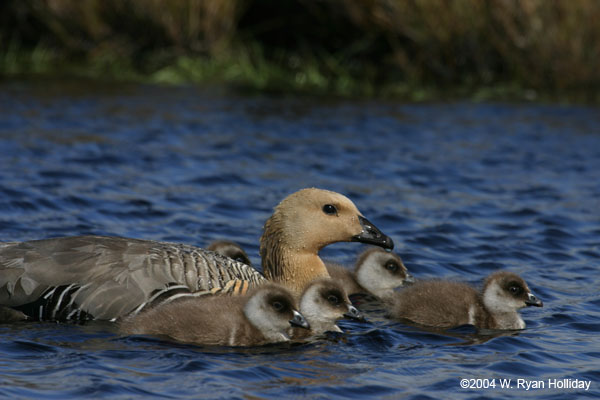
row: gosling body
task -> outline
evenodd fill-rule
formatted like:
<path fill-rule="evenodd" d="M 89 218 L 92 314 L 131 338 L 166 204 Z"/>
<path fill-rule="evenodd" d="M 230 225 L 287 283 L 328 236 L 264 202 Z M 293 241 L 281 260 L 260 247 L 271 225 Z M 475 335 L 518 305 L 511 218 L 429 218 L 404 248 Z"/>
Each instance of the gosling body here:
<path fill-rule="evenodd" d="M 390 305 L 389 314 L 391 318 L 408 320 L 423 325 L 445 328 L 457 327 L 461 325 L 470 324 L 482 329 L 523 329 L 527 326 L 517 311 L 523 307 L 532 306 L 542 307 L 543 303 L 532 294 L 525 281 L 516 274 L 504 271 L 499 271 L 487 277 L 481 292 L 464 283 L 437 280 L 421 281 L 394 294 L 388 301 Z"/>
<path fill-rule="evenodd" d="M 197 297 L 191 296 L 158 306 L 126 319 L 120 325 L 120 333 L 131 334 L 162 335 L 178 341 L 203 345 L 244 346 L 257 346 L 272 343 L 285 342 L 290 340 L 288 333 L 291 325 L 306 328 L 310 327 L 305 320 L 295 309 L 294 300 L 288 291 L 276 285 L 266 284 L 243 296 L 207 296 Z"/>

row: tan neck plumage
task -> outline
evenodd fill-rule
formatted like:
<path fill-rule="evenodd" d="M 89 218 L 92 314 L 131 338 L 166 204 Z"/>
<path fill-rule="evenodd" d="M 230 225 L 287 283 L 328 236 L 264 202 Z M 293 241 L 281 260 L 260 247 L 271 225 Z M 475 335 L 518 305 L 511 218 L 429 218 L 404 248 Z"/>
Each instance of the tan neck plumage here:
<path fill-rule="evenodd" d="M 270 257 L 263 257 L 263 272 L 268 279 L 274 282 L 282 285 L 289 289 L 296 298 L 299 298 L 306 286 L 312 281 L 317 278 L 324 277 L 330 277 L 324 263 L 316 253 L 307 251 L 305 252 L 293 251 L 289 249 L 279 247 L 271 249 Z"/>
<path fill-rule="evenodd" d="M 263 234 L 261 238 L 260 251 L 263 272 L 267 279 L 284 286 L 290 290 L 294 296 L 298 299 L 306 286 L 313 280 L 320 277 L 329 277 L 326 267 L 318 255 L 318 251 L 324 244 L 310 244 L 300 241 L 302 235 L 295 230 L 286 228 L 283 217 L 279 212 L 275 212 L 265 223 Z"/>
<path fill-rule="evenodd" d="M 273 278 L 274 281 L 281 284 L 290 290 L 295 297 L 298 299 L 308 284 L 317 278 L 324 277 L 330 277 L 324 263 L 317 254 L 305 253 L 293 253 L 295 254 L 284 255 L 284 262 L 281 269 L 281 275 Z"/>

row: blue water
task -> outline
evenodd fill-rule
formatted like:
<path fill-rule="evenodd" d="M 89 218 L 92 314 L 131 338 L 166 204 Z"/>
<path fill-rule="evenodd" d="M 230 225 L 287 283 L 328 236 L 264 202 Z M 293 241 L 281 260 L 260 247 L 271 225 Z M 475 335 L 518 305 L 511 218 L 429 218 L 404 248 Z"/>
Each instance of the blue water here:
<path fill-rule="evenodd" d="M 307 344 L 238 349 L 190 346 L 144 337 L 119 337 L 111 323 L 96 322 L 85 325 L 34 323 L 0 325 L 0 397 L 27 398 L 281 398 L 539 398 L 550 399 L 600 397 L 600 114 L 597 107 L 452 103 L 411 105 L 372 101 L 342 101 L 279 97 L 244 97 L 216 89 L 61 83 L 25 84 L 4 82 L 0 87 L 0 240 L 13 241 L 92 233 L 181 242 L 200 246 L 223 237 L 239 242 L 258 266 L 258 242 L 264 221 L 281 198 L 303 187 L 315 186 L 340 192 L 351 198 L 366 217 L 393 238 L 409 270 L 418 278 L 443 277 L 477 284 L 489 273 L 501 268 L 520 273 L 545 306 L 521 311 L 528 329 L 503 335 L 481 336 L 466 327 L 446 333 L 430 332 L 386 320 L 379 304 L 364 304 L 368 323 L 341 322 L 345 333 Z M 353 242 L 326 247 L 321 256 L 351 265 L 363 246 Z M 548 388 L 548 379 L 591 381 L 590 390 Z M 496 388 L 460 388 L 461 378 L 472 379 L 474 386 L 495 382 Z M 544 389 L 517 387 L 517 379 L 546 384 Z M 512 379 L 512 389 L 500 388 L 500 379 Z"/>

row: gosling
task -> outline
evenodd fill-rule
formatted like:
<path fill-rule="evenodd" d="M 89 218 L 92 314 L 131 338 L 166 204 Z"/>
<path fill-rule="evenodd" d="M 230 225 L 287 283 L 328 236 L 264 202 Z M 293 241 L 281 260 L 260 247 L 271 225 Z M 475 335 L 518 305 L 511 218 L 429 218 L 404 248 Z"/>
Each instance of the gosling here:
<path fill-rule="evenodd" d="M 384 300 L 393 296 L 397 288 L 413 283 L 414 280 L 403 263 L 401 258 L 396 254 L 373 247 L 363 252 L 357 259 L 354 271 L 351 271 L 340 265 L 327 261 L 326 266 L 331 277 L 335 280 L 341 283 L 344 289 L 349 295 L 358 294 L 370 294 Z"/>
<path fill-rule="evenodd" d="M 304 317 L 295 308 L 293 298 L 289 291 L 275 284 L 263 284 L 245 296 L 218 296 L 186 297 L 161 305 L 125 319 L 120 326 L 121 333 L 129 334 L 163 335 L 181 342 L 203 345 L 240 346 L 255 346 L 290 341 L 289 331 L 290 325 L 308 330 L 310 326 Z"/>
<path fill-rule="evenodd" d="M 251 265 L 251 262 L 247 254 L 237 243 L 227 240 L 215 240 L 208 245 L 206 249 L 217 253 L 247 265 Z"/>
<path fill-rule="evenodd" d="M 339 319 L 346 318 L 357 320 L 365 320 L 360 313 L 352 304 L 342 286 L 330 278 L 320 278 L 313 281 L 304 291 L 300 299 L 300 311 L 310 325 L 310 330 L 295 328 L 291 328 L 291 336 L 293 340 L 300 340 L 305 339 L 311 336 L 317 336 L 327 332 L 343 332 L 336 323 Z"/>
<path fill-rule="evenodd" d="M 517 310 L 529 306 L 543 307 L 543 303 L 532 294 L 525 281 L 515 273 L 500 271 L 487 276 L 481 294 L 468 284 L 438 280 L 420 281 L 388 298 L 390 305 L 389 314 L 390 318 L 407 320 L 423 325 L 444 328 L 450 328 L 468 324 L 473 325 L 479 329 L 502 330 L 517 330 L 527 327 Z"/>

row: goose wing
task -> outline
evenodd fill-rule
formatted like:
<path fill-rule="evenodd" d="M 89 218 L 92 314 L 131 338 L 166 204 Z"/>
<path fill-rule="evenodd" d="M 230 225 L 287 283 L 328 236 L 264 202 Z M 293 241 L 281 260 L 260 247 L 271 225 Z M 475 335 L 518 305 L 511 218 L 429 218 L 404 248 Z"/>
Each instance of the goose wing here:
<path fill-rule="evenodd" d="M 252 286 L 262 283 L 265 279 L 260 273 L 251 267 L 198 247 L 164 242 L 99 236 L 79 236 L 39 240 L 17 243 L 4 243 L 0 245 L 0 305 L 19 307 L 29 315 L 37 319 L 81 319 L 85 318 L 108 319 L 118 318 L 150 303 L 183 292 L 218 291 L 223 288 L 232 286 L 231 281 L 243 281 Z"/>

